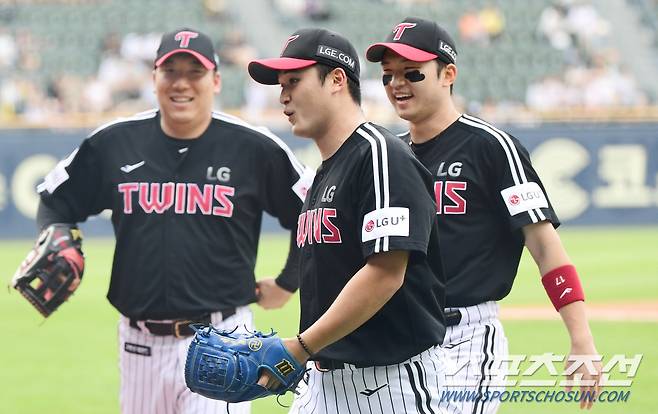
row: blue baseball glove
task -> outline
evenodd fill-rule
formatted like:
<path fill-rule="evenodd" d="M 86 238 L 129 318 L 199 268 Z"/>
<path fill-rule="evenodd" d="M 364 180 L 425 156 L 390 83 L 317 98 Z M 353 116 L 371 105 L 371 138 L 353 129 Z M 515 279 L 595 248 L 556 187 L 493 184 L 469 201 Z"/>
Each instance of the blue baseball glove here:
<path fill-rule="evenodd" d="M 293 391 L 306 371 L 286 349 L 281 340 L 273 330 L 269 335 L 258 332 L 238 333 L 234 331 L 218 330 L 211 326 L 192 325 L 196 332 L 188 350 L 185 369 L 185 378 L 188 388 L 192 391 L 208 398 L 230 402 L 248 401 L 272 395 L 280 395 L 289 390 Z M 269 390 L 257 384 L 263 368 L 269 371 L 282 383 L 277 389 Z"/>

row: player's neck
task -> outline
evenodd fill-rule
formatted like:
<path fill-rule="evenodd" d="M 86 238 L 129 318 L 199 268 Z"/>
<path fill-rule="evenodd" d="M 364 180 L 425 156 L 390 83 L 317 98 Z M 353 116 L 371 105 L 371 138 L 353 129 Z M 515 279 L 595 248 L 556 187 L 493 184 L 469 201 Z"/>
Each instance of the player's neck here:
<path fill-rule="evenodd" d="M 333 111 L 333 115 L 327 123 L 327 128 L 318 136 L 313 138 L 320 152 L 323 161 L 331 157 L 353 133 L 359 125 L 366 121 L 360 107 L 354 104 L 354 108 L 350 107 L 347 111 Z"/>
<path fill-rule="evenodd" d="M 197 121 L 187 123 L 173 122 L 165 118 L 164 114 L 160 120 L 160 125 L 162 130 L 167 136 L 178 139 L 194 139 L 199 138 L 208 127 L 213 117 L 209 116 L 201 122 Z"/>
<path fill-rule="evenodd" d="M 413 143 L 420 144 L 428 141 L 437 136 L 457 120 L 461 115 L 454 106 L 450 105 L 449 109 L 434 112 L 431 116 L 419 122 L 409 122 L 411 139 Z"/>

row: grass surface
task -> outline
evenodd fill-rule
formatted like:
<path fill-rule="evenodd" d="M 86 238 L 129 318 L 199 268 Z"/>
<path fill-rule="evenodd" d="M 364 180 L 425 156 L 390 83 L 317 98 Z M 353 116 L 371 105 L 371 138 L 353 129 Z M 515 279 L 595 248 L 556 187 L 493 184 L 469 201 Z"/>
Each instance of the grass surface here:
<path fill-rule="evenodd" d="M 118 315 L 105 299 L 114 242 L 106 240 L 85 240 L 87 267 L 83 284 L 73 298 L 45 322 L 29 304 L 15 291 L 0 294 L 0 413 L 118 413 L 118 368 L 116 326 Z M 656 301 L 658 289 L 658 259 L 655 254 L 658 243 L 658 228 L 634 229 L 580 229 L 562 232 L 562 237 L 570 255 L 578 267 L 590 302 Z M 658 354 L 656 347 L 658 323 L 616 322 L 593 322 L 592 326 L 600 352 L 607 357 L 613 354 L 645 354 L 627 403 L 599 404 L 594 409 L 599 413 L 631 412 L 636 413 L 653 413 L 655 404 L 652 399 L 653 386 L 658 385 Z M 560 322 L 510 321 L 504 322 L 512 354 L 552 353 L 561 354 L 568 352 L 568 342 L 565 330 Z M 536 269 L 525 254 L 512 294 L 503 302 L 513 304 L 542 304 L 550 306 L 541 286 Z M 257 324 L 262 328 L 274 327 L 284 336 L 294 334 L 297 328 L 298 300 L 297 295 L 283 309 L 265 312 L 255 307 Z M 266 236 L 261 244 L 257 275 L 264 276 L 275 274 L 283 264 L 287 243 L 286 237 Z M 9 279 L 32 244 L 32 240 L 0 242 L 0 273 Z M 510 403 L 504 403 L 499 413 L 566 413 L 579 411 L 574 403 Z M 254 402 L 253 414 L 286 413 L 273 398 Z M 611 379 L 622 379 L 617 373 Z"/>

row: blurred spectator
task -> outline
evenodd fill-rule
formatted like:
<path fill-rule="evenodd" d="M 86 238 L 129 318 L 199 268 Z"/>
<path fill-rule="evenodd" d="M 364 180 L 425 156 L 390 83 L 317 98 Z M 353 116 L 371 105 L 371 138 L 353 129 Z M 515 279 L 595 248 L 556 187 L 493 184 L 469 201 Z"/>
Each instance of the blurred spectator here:
<path fill-rule="evenodd" d="M 51 95 L 54 99 L 54 110 L 59 113 L 68 113 L 91 112 L 91 109 L 87 108 L 86 104 L 83 100 L 84 91 L 88 84 L 78 75 L 70 73 L 63 73 L 54 76 L 53 81 L 50 87 Z"/>
<path fill-rule="evenodd" d="M 560 108 L 563 102 L 563 98 L 566 92 L 564 83 L 557 77 L 553 76 L 548 76 L 535 83 L 528 86 L 526 93 L 526 104 L 530 109 L 538 111 L 545 111 L 554 110 Z"/>
<path fill-rule="evenodd" d="M 638 87 L 634 78 L 624 69 L 619 69 L 600 55 L 596 55 L 594 60 L 596 65 L 591 68 L 580 66 L 573 66 L 566 69 L 562 77 L 554 76 L 548 76 L 528 86 L 526 94 L 526 104 L 530 109 L 542 112 L 574 107 L 574 108 L 595 109 L 625 107 L 647 104 L 647 98 Z"/>
<path fill-rule="evenodd" d="M 255 48 L 246 41 L 244 34 L 240 29 L 233 29 L 225 34 L 224 40 L 217 45 L 217 49 L 220 59 L 220 66 L 234 66 L 247 69 L 246 68 L 250 61 L 256 58 L 257 52 Z"/>
<path fill-rule="evenodd" d="M 558 50 L 566 50 L 572 46 L 572 41 L 566 20 L 567 9 L 559 4 L 554 4 L 547 7 L 541 12 L 537 26 L 537 30 L 542 36 L 548 40 L 552 47 Z"/>
<path fill-rule="evenodd" d="M 466 43 L 479 43 L 484 44 L 487 40 L 487 34 L 477 11 L 471 10 L 461 15 L 458 21 L 458 28 L 460 39 Z"/>
<path fill-rule="evenodd" d="M 14 75 L 4 79 L 0 85 L 0 119 L 14 120 L 19 117 L 24 120 L 33 121 L 38 121 L 43 120 L 45 114 L 50 112 L 48 104 L 41 89 L 38 85 L 31 81 L 18 75 Z"/>
<path fill-rule="evenodd" d="M 112 98 L 112 90 L 108 84 L 99 79 L 92 77 L 86 80 L 82 97 L 82 107 L 85 112 L 92 112 L 102 113 L 112 108 L 113 101 Z"/>
<path fill-rule="evenodd" d="M 609 34 L 609 24 L 605 19 L 600 16 L 595 8 L 592 4 L 584 3 L 576 4 L 569 8 L 567 13 L 566 20 L 569 29 L 574 35 L 579 42 L 581 46 L 590 49 L 601 45 L 602 40 Z"/>
<path fill-rule="evenodd" d="M 505 28 L 505 19 L 500 9 L 492 5 L 488 5 L 479 11 L 479 19 L 489 40 L 495 40 L 502 34 Z"/>
<path fill-rule="evenodd" d="M 86 106 L 93 108 L 100 108 L 104 111 L 111 109 L 114 102 L 139 99 L 143 84 L 150 82 L 151 74 L 151 67 L 147 65 L 146 61 L 153 62 L 154 52 L 145 53 L 143 48 L 138 47 L 153 41 L 153 36 L 130 33 L 123 39 L 115 33 L 110 33 L 103 40 L 101 56 L 96 79 L 89 79 L 83 97 Z M 158 46 L 147 50 L 154 51 Z"/>
<path fill-rule="evenodd" d="M 458 29 L 460 37 L 465 43 L 474 43 L 486 46 L 492 41 L 498 38 L 504 32 L 505 26 L 505 19 L 500 9 L 492 5 L 488 5 L 479 10 L 469 10 L 461 15 L 458 21 Z"/>
<path fill-rule="evenodd" d="M 155 58 L 157 49 L 160 43 L 161 33 L 148 33 L 144 34 L 134 33 L 126 33 L 121 40 L 119 54 L 125 59 L 136 61 L 142 61 L 146 63 L 150 66 Z"/>
<path fill-rule="evenodd" d="M 325 0 L 306 0 L 305 5 L 304 14 L 310 19 L 314 21 L 324 21 L 328 20 L 331 16 L 330 10 Z"/>
<path fill-rule="evenodd" d="M 0 71 L 13 68 L 17 60 L 18 56 L 18 48 L 15 41 L 13 36 L 10 31 L 4 28 L 0 27 Z"/>
<path fill-rule="evenodd" d="M 38 71 L 41 67 L 41 43 L 32 33 L 29 29 L 20 28 L 16 30 L 16 42 L 19 52 L 19 57 L 16 67 L 23 72 L 33 72 Z"/>
<path fill-rule="evenodd" d="M 294 15 L 299 16 L 303 15 L 305 6 L 305 0 L 273 0 L 273 5 L 277 10 L 279 12 L 285 15 Z"/>
<path fill-rule="evenodd" d="M 227 14 L 227 4 L 226 0 L 203 0 L 203 4 L 205 13 L 208 18 L 215 20 L 220 20 L 225 18 Z"/>

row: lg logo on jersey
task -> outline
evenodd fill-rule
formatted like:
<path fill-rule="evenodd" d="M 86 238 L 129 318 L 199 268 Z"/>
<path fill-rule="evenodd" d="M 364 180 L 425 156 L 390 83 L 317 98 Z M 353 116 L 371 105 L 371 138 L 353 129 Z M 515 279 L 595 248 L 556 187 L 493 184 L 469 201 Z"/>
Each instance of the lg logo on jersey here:
<path fill-rule="evenodd" d="M 331 186 L 329 187 L 325 187 L 321 199 L 322 202 L 332 202 L 333 200 L 334 194 L 336 190 L 336 186 Z"/>
<path fill-rule="evenodd" d="M 231 217 L 234 209 L 234 205 L 230 198 L 235 194 L 235 188 L 229 186 L 205 184 L 202 187 L 195 183 L 144 183 L 131 182 L 118 184 L 118 192 L 123 195 L 123 213 L 128 214 L 133 214 L 133 193 L 138 193 L 138 204 L 146 214 L 162 214 L 173 206 L 175 214 L 196 214 L 198 210 L 204 215 Z"/>
<path fill-rule="evenodd" d="M 455 162 L 450 164 L 447 171 L 445 169 L 445 162 L 441 162 L 438 169 L 437 174 L 438 177 L 444 177 L 448 175 L 452 177 L 456 177 L 460 176 L 462 169 L 462 162 Z"/>
<path fill-rule="evenodd" d="M 230 179 L 231 169 L 228 167 L 221 167 L 214 171 L 214 167 L 208 166 L 206 176 L 207 180 L 212 181 L 217 180 L 223 182 L 228 182 Z"/>

